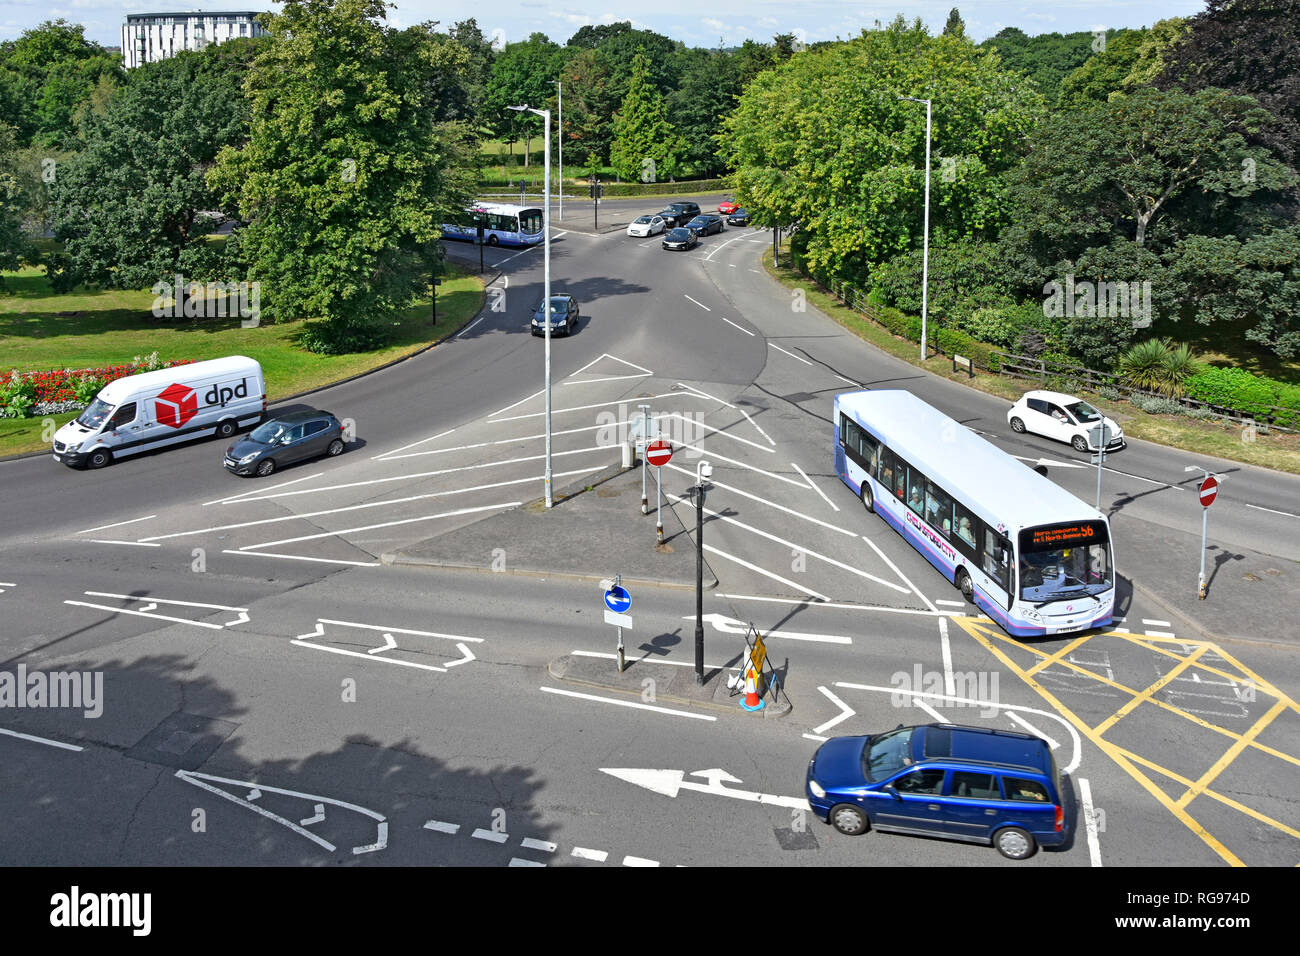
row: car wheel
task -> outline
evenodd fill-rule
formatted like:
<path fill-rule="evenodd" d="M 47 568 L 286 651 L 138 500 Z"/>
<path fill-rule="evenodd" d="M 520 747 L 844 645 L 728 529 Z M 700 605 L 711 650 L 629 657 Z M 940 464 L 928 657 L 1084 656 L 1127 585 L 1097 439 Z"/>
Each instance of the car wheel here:
<path fill-rule="evenodd" d="M 869 482 L 864 480 L 862 483 L 860 493 L 862 502 L 865 508 L 869 512 L 874 512 L 873 494 Z"/>
<path fill-rule="evenodd" d="M 848 804 L 841 804 L 833 807 L 830 812 L 829 819 L 834 828 L 845 835 L 858 835 L 864 833 L 869 827 L 868 819 L 862 811 Z"/>
<path fill-rule="evenodd" d="M 959 569 L 956 574 L 956 585 L 967 602 L 974 604 L 975 598 L 973 582 L 969 574 L 963 569 Z"/>
<path fill-rule="evenodd" d="M 342 439 L 336 438 L 331 442 L 327 448 L 327 455 L 331 457 L 337 456 L 343 452 L 345 447 L 344 443 Z"/>
<path fill-rule="evenodd" d="M 219 438 L 228 438 L 235 434 L 236 430 L 236 423 L 232 420 L 228 419 L 220 422 L 217 426 L 215 435 Z"/>
<path fill-rule="evenodd" d="M 259 462 L 255 470 L 256 474 L 260 477 L 266 477 L 272 474 L 276 468 L 276 464 L 274 460 L 270 458 L 266 458 Z"/>
<path fill-rule="evenodd" d="M 91 453 L 86 462 L 88 468 L 93 469 L 98 469 L 106 466 L 112 462 L 112 455 L 107 449 L 98 449 Z"/>
<path fill-rule="evenodd" d="M 1003 856 L 1013 860 L 1022 860 L 1027 858 L 1035 852 L 1036 844 L 1032 836 L 1026 831 L 1017 827 L 1008 827 L 1001 830 L 995 835 L 994 842 L 996 848 Z"/>
<path fill-rule="evenodd" d="M 498 237 L 494 235 L 490 235 L 488 239 L 488 244 L 494 247 L 498 245 L 499 243 Z"/>
<path fill-rule="evenodd" d="M 1082 452 L 1088 452 L 1090 449 L 1086 438 L 1081 435 L 1075 435 L 1072 440 L 1072 444 L 1075 450 Z"/>
<path fill-rule="evenodd" d="M 1010 425 L 1013 431 L 1018 434 L 1023 434 L 1026 430 L 1023 420 L 1018 417 L 1013 417 L 1010 422 Z"/>

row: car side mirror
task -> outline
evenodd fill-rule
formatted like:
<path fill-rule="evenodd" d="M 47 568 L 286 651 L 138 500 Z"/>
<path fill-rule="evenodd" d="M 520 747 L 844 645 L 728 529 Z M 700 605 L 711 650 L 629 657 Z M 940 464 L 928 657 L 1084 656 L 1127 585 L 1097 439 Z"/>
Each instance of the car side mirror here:
<path fill-rule="evenodd" d="M 901 802 L 901 796 L 893 783 L 889 783 L 882 788 L 895 799 Z"/>

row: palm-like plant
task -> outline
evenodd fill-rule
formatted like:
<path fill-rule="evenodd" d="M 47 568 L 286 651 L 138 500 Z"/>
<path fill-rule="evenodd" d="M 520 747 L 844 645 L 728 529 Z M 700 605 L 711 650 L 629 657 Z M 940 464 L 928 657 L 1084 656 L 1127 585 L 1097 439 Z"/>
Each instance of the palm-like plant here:
<path fill-rule="evenodd" d="M 1120 357 L 1119 368 L 1122 379 L 1132 388 L 1152 392 L 1159 391 L 1164 381 L 1164 366 L 1171 349 L 1167 341 L 1159 339 L 1150 339 L 1133 346 Z"/>
<path fill-rule="evenodd" d="M 1159 369 L 1160 380 L 1157 391 L 1172 398 L 1180 398 L 1186 393 L 1188 380 L 1197 372 L 1198 366 L 1190 344 L 1183 343 L 1167 350 Z"/>

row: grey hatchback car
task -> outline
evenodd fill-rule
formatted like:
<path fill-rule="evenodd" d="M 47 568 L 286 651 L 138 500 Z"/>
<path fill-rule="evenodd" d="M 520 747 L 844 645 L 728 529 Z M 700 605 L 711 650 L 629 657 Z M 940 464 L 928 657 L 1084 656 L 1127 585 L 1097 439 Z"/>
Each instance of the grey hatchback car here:
<path fill-rule="evenodd" d="M 339 455 L 345 450 L 344 426 L 331 412 L 307 409 L 293 412 L 264 423 L 228 448 L 224 460 L 225 469 L 237 475 L 266 477 L 285 465 L 312 458 Z"/>

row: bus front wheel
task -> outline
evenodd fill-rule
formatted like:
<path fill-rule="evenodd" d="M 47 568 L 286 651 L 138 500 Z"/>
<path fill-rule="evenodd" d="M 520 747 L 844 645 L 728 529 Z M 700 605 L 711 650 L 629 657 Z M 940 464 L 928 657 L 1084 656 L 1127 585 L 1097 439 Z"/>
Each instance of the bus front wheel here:
<path fill-rule="evenodd" d="M 971 603 L 975 603 L 975 597 L 972 579 L 968 573 L 963 569 L 958 569 L 956 577 L 956 584 L 966 601 Z"/>
<path fill-rule="evenodd" d="M 488 239 L 488 244 L 494 247 L 498 245 L 499 241 L 497 235 L 490 235 Z"/>
<path fill-rule="evenodd" d="M 872 491 L 868 483 L 864 481 L 861 486 L 861 499 L 865 508 L 869 513 L 874 511 Z"/>

